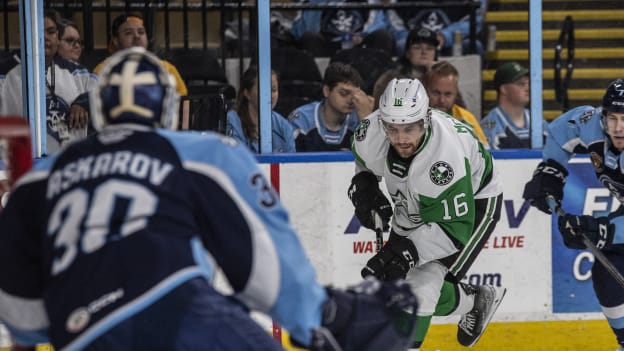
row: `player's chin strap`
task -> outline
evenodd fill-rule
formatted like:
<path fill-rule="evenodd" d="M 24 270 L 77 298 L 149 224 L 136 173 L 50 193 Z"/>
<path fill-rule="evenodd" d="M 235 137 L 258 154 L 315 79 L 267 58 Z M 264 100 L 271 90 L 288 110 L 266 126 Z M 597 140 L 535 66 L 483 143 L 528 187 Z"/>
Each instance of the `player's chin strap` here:
<path fill-rule="evenodd" d="M 587 248 L 595 257 L 607 270 L 622 288 L 624 288 L 624 278 L 622 275 L 613 264 L 594 244 L 587 236 L 585 233 L 571 230 L 574 235 L 579 237 Z M 547 199 L 548 204 L 552 212 L 556 214 L 561 217 L 566 215 L 565 211 L 561 209 L 554 197 L 549 195 Z"/>

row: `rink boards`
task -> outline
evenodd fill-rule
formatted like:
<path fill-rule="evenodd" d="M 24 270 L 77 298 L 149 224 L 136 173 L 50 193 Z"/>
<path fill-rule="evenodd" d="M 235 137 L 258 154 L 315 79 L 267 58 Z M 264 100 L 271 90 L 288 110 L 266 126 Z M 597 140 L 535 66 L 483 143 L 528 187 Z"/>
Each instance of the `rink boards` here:
<path fill-rule="evenodd" d="M 473 350 L 551 350 L 614 350 L 617 346 L 607 323 L 604 319 L 592 289 L 590 268 L 594 258 L 589 252 L 566 249 L 557 230 L 556 220 L 528 205 L 522 198 L 523 189 L 541 158 L 541 152 L 527 151 L 493 152 L 504 187 L 504 200 L 501 219 L 482 253 L 468 272 L 464 281 L 477 284 L 490 284 L 507 287 L 508 292 L 486 333 Z M 279 169 L 263 164 L 263 169 L 274 179 L 279 178 L 280 195 L 322 282 L 344 287 L 359 280 L 361 268 L 375 251 L 374 232 L 359 226 L 346 193 L 355 168 L 350 155 L 316 155 L 312 157 L 299 154 L 279 157 L 261 156 L 261 162 L 279 163 Z M 572 160 L 566 187 L 563 208 L 570 213 L 599 214 L 619 205 L 596 180 L 589 158 L 580 157 Z M 467 350 L 456 343 L 457 318 L 434 318 L 430 334 L 421 351 Z M 326 161 L 317 163 L 319 157 Z"/>
<path fill-rule="evenodd" d="M 522 192 L 541 156 L 540 152 L 526 151 L 494 152 L 496 164 L 504 183 L 504 200 L 501 219 L 486 247 L 466 276 L 465 281 L 477 284 L 490 284 L 506 287 L 509 291 L 485 334 L 473 350 L 477 351 L 522 350 L 531 351 L 616 350 L 615 340 L 601 313 L 592 289 L 590 268 L 594 257 L 585 251 L 573 251 L 564 247 L 556 228 L 556 221 L 526 204 L 522 198 Z M 346 195 L 353 172 L 352 156 L 348 153 L 260 156 L 261 167 L 273 182 L 279 182 L 280 195 L 284 204 L 322 283 L 343 287 L 359 281 L 361 268 L 374 252 L 374 232 L 360 227 L 353 214 L 353 208 Z M 587 158 L 576 158 L 571 162 L 563 208 L 570 213 L 599 214 L 617 205 L 595 179 L 592 168 Z M 467 350 L 455 341 L 457 317 L 435 319 L 421 351 Z M 261 323 L 271 330 L 270 321 L 260 318 Z"/>

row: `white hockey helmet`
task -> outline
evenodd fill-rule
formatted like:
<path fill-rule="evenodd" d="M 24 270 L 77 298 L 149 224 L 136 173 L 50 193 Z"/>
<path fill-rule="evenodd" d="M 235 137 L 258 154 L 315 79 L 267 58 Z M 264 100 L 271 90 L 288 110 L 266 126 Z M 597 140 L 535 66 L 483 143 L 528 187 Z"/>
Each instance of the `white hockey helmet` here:
<path fill-rule="evenodd" d="M 91 116 L 95 130 L 101 130 L 105 125 L 120 123 L 137 123 L 161 128 L 176 129 L 178 121 L 179 97 L 176 91 L 175 81 L 163 65 L 158 57 L 141 47 L 132 47 L 115 53 L 107 60 L 98 77 L 98 83 L 90 93 Z"/>
<path fill-rule="evenodd" d="M 429 125 L 430 118 L 429 109 L 429 99 L 424 87 L 418 79 L 398 79 L 394 78 L 387 86 L 379 101 L 379 109 L 382 121 L 394 124 L 409 124 L 424 120 L 426 129 Z"/>

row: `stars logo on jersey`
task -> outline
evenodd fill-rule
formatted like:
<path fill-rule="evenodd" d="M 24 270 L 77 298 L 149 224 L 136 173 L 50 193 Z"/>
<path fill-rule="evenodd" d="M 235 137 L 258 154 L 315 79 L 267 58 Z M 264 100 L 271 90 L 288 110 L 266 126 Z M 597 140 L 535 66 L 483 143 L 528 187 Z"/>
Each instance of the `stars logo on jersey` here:
<path fill-rule="evenodd" d="M 448 184 L 452 180 L 454 176 L 454 172 L 451 166 L 447 163 L 443 161 L 437 161 L 431 168 L 429 172 L 430 178 L 434 184 L 442 186 Z"/>
<path fill-rule="evenodd" d="M 370 120 L 366 119 L 360 122 L 357 127 L 354 133 L 354 134 L 356 141 L 362 141 L 366 138 L 367 130 L 370 124 Z"/>

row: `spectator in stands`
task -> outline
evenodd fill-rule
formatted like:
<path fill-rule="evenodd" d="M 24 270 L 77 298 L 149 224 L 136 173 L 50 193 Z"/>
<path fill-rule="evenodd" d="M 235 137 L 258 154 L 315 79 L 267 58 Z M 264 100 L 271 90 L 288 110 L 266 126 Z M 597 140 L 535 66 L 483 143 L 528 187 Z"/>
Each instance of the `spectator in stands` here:
<path fill-rule="evenodd" d="M 429 97 L 429 106 L 442 111 L 471 126 L 480 141 L 487 146 L 488 142 L 483 131 L 480 126 L 478 121 L 472 113 L 458 104 L 459 89 L 458 85 L 459 79 L 459 73 L 453 65 L 446 61 L 439 61 L 432 65 L 430 69 L 425 74 L 423 78 L 424 85 Z"/>
<path fill-rule="evenodd" d="M 257 66 L 251 65 L 244 73 L 241 80 L 241 86 L 238 93 L 235 109 L 228 112 L 227 119 L 226 134 L 234 138 L 248 147 L 252 152 L 259 153 L 259 130 L 260 120 L 259 115 L 258 74 Z M 272 110 L 271 115 L 272 137 L 272 152 L 295 152 L 294 131 L 288 120 L 278 113 Z M 278 99 L 278 75 L 273 70 L 271 73 L 271 108 L 273 109 L 277 103 Z"/>
<path fill-rule="evenodd" d="M 392 35 L 384 28 L 371 27 L 372 22 L 367 22 L 368 11 L 361 9 L 329 9 L 325 10 L 304 10 L 299 12 L 292 24 L 291 32 L 296 41 L 299 48 L 309 51 L 316 57 L 331 57 L 337 50 L 346 49 L 356 46 L 381 49 L 392 55 L 394 45 Z M 309 0 L 308 3 L 317 5 L 328 4 L 332 0 Z M 342 2 L 365 2 L 365 0 L 342 0 Z"/>
<path fill-rule="evenodd" d="M 422 27 L 430 30 L 437 34 L 441 56 L 448 56 L 452 55 L 452 49 L 455 39 L 455 32 L 460 31 L 462 40 L 462 51 L 464 54 L 469 52 L 469 39 L 470 17 L 464 8 L 449 6 L 444 7 L 444 2 L 455 2 L 455 0 L 439 0 L 435 2 L 441 5 L 439 8 L 426 9 L 414 8 L 413 9 L 405 8 L 398 12 L 409 30 Z M 478 39 L 487 6 L 487 0 L 480 0 L 480 7 L 477 11 L 476 21 L 477 29 L 477 37 Z M 483 45 L 477 39 L 476 43 L 477 54 L 483 54 Z M 405 1 L 413 1 L 411 0 L 397 0 L 399 3 Z"/>
<path fill-rule="evenodd" d="M 96 76 L 88 72 L 84 67 L 64 59 L 57 54 L 59 44 L 58 25 L 58 15 L 52 11 L 45 11 L 44 16 L 45 81 L 46 87 L 46 123 L 47 135 L 46 144 L 48 153 L 54 152 L 72 142 L 86 137 L 89 118 L 88 92 L 94 88 L 97 83 Z M 0 68 L 0 115 L 25 116 L 22 104 L 22 70 L 19 59 L 5 61 L 5 66 Z"/>
<path fill-rule="evenodd" d="M 77 25 L 69 19 L 61 19 L 59 22 L 59 40 L 60 38 L 57 54 L 67 60 L 78 63 L 82 54 L 83 48 L 83 42 Z"/>
<path fill-rule="evenodd" d="M 108 49 L 111 54 L 119 50 L 137 46 L 148 49 L 148 38 L 146 29 L 142 17 L 134 14 L 123 14 L 116 17 L 112 23 L 111 40 L 109 44 Z M 177 91 L 180 96 L 184 96 L 188 95 L 187 87 L 175 66 L 165 60 L 161 60 L 167 70 L 173 77 L 176 83 Z M 94 73 L 99 73 L 104 63 L 103 61 L 94 68 Z"/>
<path fill-rule="evenodd" d="M 402 75 L 411 78 L 421 79 L 424 74 L 427 70 L 437 59 L 437 49 L 439 42 L 434 31 L 424 28 L 418 28 L 410 31 L 405 42 L 405 48 L 404 53 L 398 61 L 397 67 Z"/>
<path fill-rule="evenodd" d="M 315 151 L 334 151 L 350 149 L 350 138 L 358 124 L 360 119 L 362 119 L 372 112 L 374 103 L 373 98 L 365 94 L 360 88 L 362 84 L 362 79 L 359 73 L 352 67 L 342 63 L 336 62 L 330 64 L 325 72 L 323 82 L 323 100 L 310 103 L 299 107 L 289 114 L 289 119 L 295 130 L 296 152 Z"/>
<path fill-rule="evenodd" d="M 493 109 L 482 119 L 480 123 L 492 149 L 521 148 L 530 148 L 530 116 L 529 111 L 526 107 L 529 102 L 530 95 L 529 76 L 529 70 L 516 62 L 506 62 L 495 71 L 494 82 L 497 92 L 497 106 Z"/>
<path fill-rule="evenodd" d="M 403 21 L 395 9 L 390 8 L 388 9 L 374 9 L 369 11 L 368 18 L 365 24 L 365 32 L 372 33 L 381 29 L 386 31 L 391 34 L 394 39 L 393 51 L 389 52 L 392 55 L 397 54 L 395 55 L 401 56 L 402 55 L 406 37 L 408 32 Z M 368 4 L 385 4 L 396 3 L 396 0 L 368 0 Z"/>

